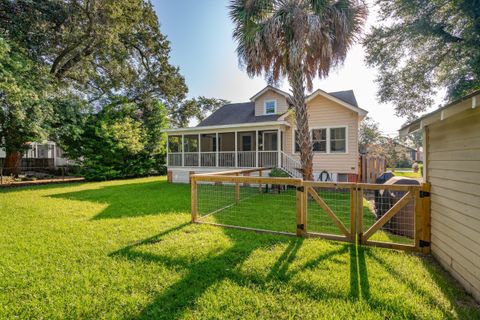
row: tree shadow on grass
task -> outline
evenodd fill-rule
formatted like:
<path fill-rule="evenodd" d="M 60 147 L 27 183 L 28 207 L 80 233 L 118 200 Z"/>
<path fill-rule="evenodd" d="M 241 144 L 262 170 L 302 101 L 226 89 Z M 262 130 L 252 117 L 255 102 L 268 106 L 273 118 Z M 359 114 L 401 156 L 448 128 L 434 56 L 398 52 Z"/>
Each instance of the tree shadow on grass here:
<path fill-rule="evenodd" d="M 273 285 L 289 286 L 289 290 L 306 296 L 310 299 L 318 301 L 336 299 L 351 301 L 362 299 L 371 305 L 372 309 L 386 308 L 382 301 L 371 298 L 370 294 L 367 267 L 365 259 L 364 248 L 348 244 L 341 244 L 290 270 L 290 265 L 297 259 L 297 255 L 305 239 L 264 235 L 244 236 L 245 231 L 229 230 L 224 230 L 224 234 L 231 240 L 232 246 L 223 252 L 207 254 L 207 258 L 194 262 L 185 258 L 178 258 L 167 255 L 150 252 L 147 246 L 155 243 L 170 233 L 180 231 L 185 225 L 181 225 L 112 253 L 110 256 L 126 258 L 133 261 L 138 260 L 165 265 L 170 268 L 181 268 L 188 271 L 185 276 L 162 292 L 134 318 L 143 319 L 177 319 L 183 316 L 188 309 L 194 308 L 200 297 L 211 287 L 225 280 L 231 281 L 242 287 L 254 285 L 258 290 L 270 291 Z M 296 277 L 299 273 L 309 270 L 313 271 L 323 263 L 350 252 L 350 291 L 346 293 L 339 290 L 324 290 L 322 284 L 307 281 Z M 286 248 L 273 265 L 267 276 L 260 276 L 253 274 L 246 274 L 241 272 L 241 266 L 255 250 L 262 249 L 268 250 L 271 245 L 285 244 Z M 401 310 L 402 314 L 413 318 L 414 314 L 408 310 Z"/>
<path fill-rule="evenodd" d="M 182 212 L 186 213 L 190 211 L 190 202 L 185 200 L 190 198 L 190 189 L 189 185 L 179 184 L 170 184 L 165 181 L 153 181 L 155 182 L 135 183 L 107 186 L 96 189 L 90 189 L 73 192 L 61 193 L 49 195 L 49 197 L 106 204 L 108 206 L 92 219 L 107 219 L 112 218 L 135 217 L 150 215 Z"/>

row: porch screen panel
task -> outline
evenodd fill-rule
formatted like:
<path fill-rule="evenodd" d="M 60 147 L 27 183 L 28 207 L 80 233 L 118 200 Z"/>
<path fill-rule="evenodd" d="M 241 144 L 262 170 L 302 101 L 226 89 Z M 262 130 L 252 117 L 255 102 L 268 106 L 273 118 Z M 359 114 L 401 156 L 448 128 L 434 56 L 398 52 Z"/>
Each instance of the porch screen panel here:
<path fill-rule="evenodd" d="M 184 165 L 187 166 L 198 166 L 199 157 L 198 153 L 199 149 L 199 144 L 198 135 L 185 135 L 184 138 Z"/>
<path fill-rule="evenodd" d="M 228 133 L 219 133 L 218 138 L 219 136 L 219 147 L 218 162 L 220 167 L 235 167 L 235 132 L 230 132 Z"/>

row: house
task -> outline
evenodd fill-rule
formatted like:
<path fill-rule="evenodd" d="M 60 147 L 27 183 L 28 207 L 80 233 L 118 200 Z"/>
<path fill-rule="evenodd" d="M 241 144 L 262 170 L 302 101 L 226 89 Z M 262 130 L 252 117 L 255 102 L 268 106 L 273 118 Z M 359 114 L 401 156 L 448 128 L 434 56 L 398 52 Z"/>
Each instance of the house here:
<path fill-rule="evenodd" d="M 74 162 L 65 157 L 63 151 L 55 142 L 51 141 L 45 141 L 43 142 L 32 142 L 28 143 L 28 149 L 24 153 L 22 157 L 22 162 L 21 167 L 45 167 L 54 168 L 56 167 L 72 165 Z M 0 163 L 2 163 L 6 155 L 4 150 L 0 147 Z"/>
<path fill-rule="evenodd" d="M 400 134 L 404 136 L 410 133 L 421 130 L 423 134 L 424 166 L 424 181 L 430 183 L 431 211 L 431 251 L 438 261 L 448 270 L 480 301 L 480 90 L 479 90 L 432 112 L 407 125 L 400 129 Z"/>
<path fill-rule="evenodd" d="M 166 131 L 168 136 L 168 146 L 167 163 L 169 179 L 174 182 L 189 182 L 189 174 L 222 171 L 232 168 L 281 167 L 292 176 L 301 177 L 299 153 L 299 146 L 295 143 L 296 129 L 290 94 L 268 85 L 247 102 L 227 104 L 216 111 L 195 127 L 170 129 Z M 358 107 L 353 91 L 327 92 L 318 89 L 306 98 L 314 153 L 313 165 L 315 178 L 329 179 L 333 181 L 355 181 L 358 173 L 358 132 L 359 122 L 366 116 L 367 111 Z"/>

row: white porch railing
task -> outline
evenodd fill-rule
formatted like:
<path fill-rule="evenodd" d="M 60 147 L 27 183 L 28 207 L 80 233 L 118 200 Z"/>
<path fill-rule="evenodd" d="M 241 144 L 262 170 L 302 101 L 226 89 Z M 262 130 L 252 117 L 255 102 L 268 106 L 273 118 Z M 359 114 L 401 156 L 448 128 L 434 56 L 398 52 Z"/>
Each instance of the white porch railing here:
<path fill-rule="evenodd" d="M 185 153 L 184 154 L 184 166 L 198 166 L 199 162 L 199 153 L 197 152 L 187 152 Z"/>
<path fill-rule="evenodd" d="M 168 165 L 171 166 L 182 166 L 182 154 L 181 152 L 178 152 L 174 153 L 169 153 L 168 156 Z"/>
<path fill-rule="evenodd" d="M 216 161 L 217 152 L 202 152 L 201 154 L 200 152 L 201 158 L 201 166 L 204 167 L 215 167 L 217 166 Z"/>
<path fill-rule="evenodd" d="M 240 167 L 256 167 L 256 151 L 240 151 L 238 152 L 237 153 L 238 161 L 237 166 Z"/>
<path fill-rule="evenodd" d="M 259 151 L 258 153 L 259 159 L 258 163 L 260 167 L 278 167 L 278 152 L 276 151 Z"/>
<path fill-rule="evenodd" d="M 282 169 L 286 171 L 288 173 L 293 177 L 298 178 L 302 178 L 301 167 L 302 167 L 300 162 L 296 159 L 282 151 L 281 152 L 281 165 Z"/>
<path fill-rule="evenodd" d="M 218 166 L 221 167 L 235 167 L 235 152 L 233 151 L 231 152 L 219 152 L 218 155 Z"/>

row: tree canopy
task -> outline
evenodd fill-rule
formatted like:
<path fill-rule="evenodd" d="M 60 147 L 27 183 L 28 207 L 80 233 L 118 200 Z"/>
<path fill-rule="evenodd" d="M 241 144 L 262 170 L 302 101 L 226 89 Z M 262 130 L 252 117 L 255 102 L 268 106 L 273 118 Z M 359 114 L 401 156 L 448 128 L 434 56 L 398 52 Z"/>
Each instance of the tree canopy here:
<path fill-rule="evenodd" d="M 256 0 L 252 1 L 238 0 L 231 0 L 230 5 L 230 15 L 235 26 L 233 36 L 237 43 L 237 52 L 240 63 L 246 67 L 247 73 L 251 76 L 263 75 L 275 82 L 283 77 L 287 77 L 292 89 L 292 103 L 295 109 L 295 118 L 298 131 L 298 142 L 300 146 L 300 157 L 304 179 L 313 180 L 313 153 L 310 133 L 308 123 L 308 117 L 305 101 L 305 86 L 311 90 L 313 79 L 317 76 L 322 78 L 328 76 L 331 69 L 343 63 L 350 48 L 356 40 L 361 30 L 367 14 L 367 7 L 362 1 L 352 0 L 335 1 L 311 0 L 284 1 L 280 0 Z"/>
<path fill-rule="evenodd" d="M 48 130 L 48 121 L 52 116 L 52 106 L 49 100 L 49 94 L 52 82 L 47 71 L 29 59 L 23 51 L 14 44 L 10 44 L 4 39 L 0 37 L 0 147 L 4 148 L 7 154 L 6 167 L 16 167 L 20 157 L 20 153 L 25 150 L 27 142 L 31 142 L 46 137 Z"/>
<path fill-rule="evenodd" d="M 395 104 L 397 116 L 406 116 L 423 111 L 433 104 L 434 94 L 440 90 L 446 89 L 447 93 L 446 100 L 454 100 L 480 87 L 480 0 L 377 0 L 376 5 L 379 10 L 379 23 L 373 27 L 364 42 L 367 52 L 366 60 L 367 64 L 378 68 L 379 74 L 377 80 L 380 86 L 378 97 L 381 102 L 390 102 Z"/>
<path fill-rule="evenodd" d="M 48 66 L 50 73 L 78 90 L 93 102 L 109 96 L 121 93 L 131 101 L 137 102 L 152 97 L 165 100 L 183 100 L 188 90 L 178 68 L 169 64 L 170 43 L 160 31 L 158 20 L 150 2 L 142 0 L 39 0 L 34 2 L 27 0 L 3 0 L 0 5 L 1 18 L 0 27 L 10 38 L 24 48 L 31 58 Z"/>

